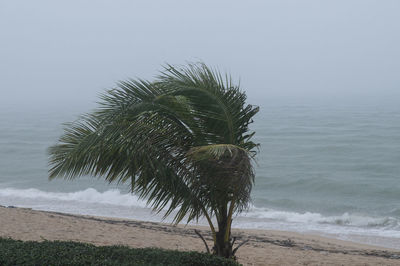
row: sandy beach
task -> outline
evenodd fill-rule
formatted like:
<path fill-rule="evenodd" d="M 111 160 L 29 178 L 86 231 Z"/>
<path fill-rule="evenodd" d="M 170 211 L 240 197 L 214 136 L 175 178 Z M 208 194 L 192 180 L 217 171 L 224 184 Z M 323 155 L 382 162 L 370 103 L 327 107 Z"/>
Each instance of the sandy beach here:
<path fill-rule="evenodd" d="M 202 232 L 211 247 L 211 239 L 207 228 L 188 226 L 174 226 L 166 224 L 129 220 L 100 217 L 84 216 L 31 210 L 31 209 L 0 207 L 0 237 L 27 240 L 41 241 L 46 240 L 67 240 L 91 243 L 97 245 L 125 245 L 138 248 L 147 247 L 156 247 L 168 249 L 205 251 L 204 245 L 194 231 L 195 227 Z M 234 229 L 232 234 L 237 237 L 237 244 L 248 239 L 250 241 L 240 248 L 237 254 L 239 262 L 245 265 L 400 265 L 400 251 L 386 249 L 316 236 L 289 232 L 254 230 L 238 230 Z"/>

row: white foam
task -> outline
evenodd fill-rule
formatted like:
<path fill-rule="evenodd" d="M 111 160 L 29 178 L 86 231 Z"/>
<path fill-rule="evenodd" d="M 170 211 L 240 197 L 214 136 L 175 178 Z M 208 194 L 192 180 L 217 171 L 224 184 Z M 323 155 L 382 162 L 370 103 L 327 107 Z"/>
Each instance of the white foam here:
<path fill-rule="evenodd" d="M 307 212 L 302 213 L 276 210 L 265 208 L 258 208 L 254 206 L 247 212 L 243 213 L 234 219 L 233 227 L 240 228 L 282 230 L 286 231 L 307 232 L 329 235 L 337 238 L 349 240 L 355 239 L 360 242 L 374 244 L 394 248 L 400 248 L 400 228 L 398 219 L 391 217 L 371 217 L 363 215 L 346 213 L 336 216 L 325 216 L 319 213 Z M 28 189 L 0 188 L 0 205 L 23 207 L 27 207 L 39 210 L 53 211 L 78 214 L 135 219 L 159 222 L 171 222 L 174 215 L 173 212 L 167 219 L 163 220 L 163 213 L 153 214 L 144 201 L 138 199 L 138 197 L 129 193 L 125 194 L 116 189 L 100 192 L 93 188 L 75 192 L 48 192 L 33 188 Z M 205 220 L 198 223 L 206 225 Z M 391 241 L 389 245 L 388 238 Z"/>
<path fill-rule="evenodd" d="M 99 192 L 93 188 L 89 188 L 81 191 L 65 193 L 61 192 L 47 192 L 39 190 L 34 188 L 26 189 L 4 188 L 0 190 L 0 197 L 11 197 L 36 200 L 42 200 L 44 199 L 49 200 L 70 201 L 74 201 L 88 203 L 107 204 L 132 207 L 133 206 L 142 207 L 146 207 L 146 202 L 139 200 L 137 196 L 130 194 L 123 194 L 117 189 L 108 190 L 104 192 Z"/>
<path fill-rule="evenodd" d="M 136 195 L 127 193 L 123 194 L 117 189 L 113 189 L 102 192 L 100 192 L 93 188 L 88 188 L 84 190 L 75 192 L 48 192 L 33 188 L 26 189 L 6 188 L 0 188 L 0 203 L 7 201 L 9 204 L 15 201 L 16 203 L 21 202 L 31 203 L 33 205 L 37 202 L 48 202 L 49 205 L 60 204 L 60 209 L 62 209 L 62 204 L 69 202 L 82 203 L 81 208 L 87 204 L 113 205 L 123 207 L 134 207 L 147 208 L 146 202 L 138 199 Z M 252 221 L 255 223 L 268 223 L 281 222 L 296 224 L 317 224 L 321 225 L 328 224 L 345 227 L 366 227 L 380 229 L 400 229 L 399 221 L 395 218 L 391 217 L 372 217 L 361 215 L 345 213 L 337 216 L 325 216 L 319 213 L 307 212 L 302 213 L 282 211 L 266 208 L 260 208 L 253 206 L 248 211 L 240 215 L 240 220 L 245 221 Z"/>
<path fill-rule="evenodd" d="M 233 226 L 239 228 L 251 228 L 276 230 L 302 232 L 303 233 L 312 233 L 340 239 L 347 240 L 390 248 L 400 249 L 400 229 L 399 220 L 393 217 L 373 217 L 357 214 L 344 213 L 336 216 L 325 216 L 319 213 L 306 212 L 302 213 L 275 210 L 266 208 L 258 208 L 253 206 L 245 213 L 235 219 Z"/>
<path fill-rule="evenodd" d="M 393 217 L 372 217 L 359 214 L 350 214 L 346 212 L 341 215 L 333 216 L 325 216 L 319 213 L 308 212 L 300 213 L 295 212 L 279 211 L 271 209 L 265 208 L 259 208 L 252 206 L 247 213 L 243 214 L 244 217 L 260 219 L 264 219 L 288 222 L 293 223 L 301 223 L 324 224 L 329 224 L 345 226 L 367 227 L 371 227 L 387 229 L 400 229 L 399 220 Z"/>

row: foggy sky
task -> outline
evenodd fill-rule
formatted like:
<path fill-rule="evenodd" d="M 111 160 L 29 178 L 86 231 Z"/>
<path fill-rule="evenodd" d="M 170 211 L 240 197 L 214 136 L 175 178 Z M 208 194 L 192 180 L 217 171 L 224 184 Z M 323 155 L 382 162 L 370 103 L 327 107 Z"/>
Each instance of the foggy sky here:
<path fill-rule="evenodd" d="M 0 103 L 12 105 L 60 105 L 89 104 L 97 101 L 99 93 L 114 86 L 115 82 L 131 77 L 152 79 L 165 63 L 181 65 L 190 62 L 203 61 L 209 65 L 231 73 L 235 80 L 240 80 L 242 88 L 246 91 L 251 101 L 261 105 L 265 102 L 311 102 L 315 101 L 372 102 L 378 101 L 400 102 L 400 1 L 395 0 L 293 1 L 278 0 L 274 1 L 97 1 L 12 1 L 0 0 Z"/>

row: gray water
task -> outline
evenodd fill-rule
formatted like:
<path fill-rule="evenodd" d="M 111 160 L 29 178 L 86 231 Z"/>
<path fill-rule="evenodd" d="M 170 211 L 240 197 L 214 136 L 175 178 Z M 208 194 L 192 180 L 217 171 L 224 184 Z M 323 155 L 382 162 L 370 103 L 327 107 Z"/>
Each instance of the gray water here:
<path fill-rule="evenodd" d="M 249 211 L 236 217 L 234 227 L 273 229 L 315 233 L 372 244 L 400 249 L 400 108 L 396 106 L 298 106 L 263 105 L 252 126 L 256 133 L 255 140 L 261 144 L 256 171 L 256 183 L 252 192 L 253 204 Z M 161 216 L 152 214 L 144 202 L 129 194 L 126 187 L 106 183 L 100 179 L 87 177 L 72 181 L 56 180 L 49 182 L 47 178 L 47 148 L 56 142 L 62 131 L 62 123 L 75 120 L 86 108 L 39 108 L 22 110 L 3 106 L 0 110 L 0 205 L 28 207 L 35 209 L 94 215 L 161 221 Z"/>

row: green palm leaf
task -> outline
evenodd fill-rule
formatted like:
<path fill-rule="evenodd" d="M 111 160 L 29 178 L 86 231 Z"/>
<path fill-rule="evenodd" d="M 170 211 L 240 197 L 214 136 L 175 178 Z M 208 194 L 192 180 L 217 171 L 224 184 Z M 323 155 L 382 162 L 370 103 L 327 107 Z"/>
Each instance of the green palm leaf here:
<path fill-rule="evenodd" d="M 110 182 L 128 183 L 132 192 L 147 200 L 149 205 L 156 211 L 166 210 L 166 216 L 175 213 L 174 222 L 197 220 L 204 215 L 209 221 L 217 248 L 219 234 L 215 230 L 211 220 L 212 215 L 217 219 L 219 231 L 229 238 L 232 215 L 246 209 L 250 201 L 250 194 L 254 181 L 252 161 L 256 153 L 257 144 L 251 141 L 253 134 L 248 127 L 259 108 L 245 104 L 246 96 L 237 86 L 233 85 L 230 77 L 224 76 L 202 64 L 195 64 L 181 69 L 168 65 L 154 82 L 139 80 L 129 80 L 118 83 L 118 87 L 109 91 L 101 96 L 102 100 L 98 109 L 91 113 L 83 116 L 76 122 L 67 124 L 64 133 L 57 144 L 49 148 L 50 160 L 49 179 L 58 178 L 72 179 L 84 175 L 103 177 Z"/>

